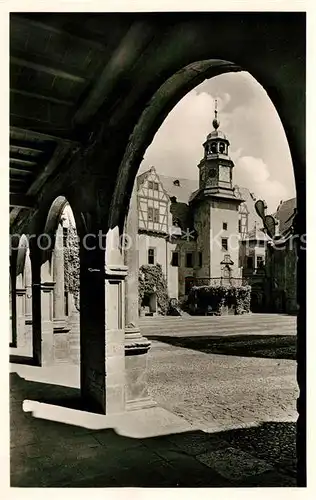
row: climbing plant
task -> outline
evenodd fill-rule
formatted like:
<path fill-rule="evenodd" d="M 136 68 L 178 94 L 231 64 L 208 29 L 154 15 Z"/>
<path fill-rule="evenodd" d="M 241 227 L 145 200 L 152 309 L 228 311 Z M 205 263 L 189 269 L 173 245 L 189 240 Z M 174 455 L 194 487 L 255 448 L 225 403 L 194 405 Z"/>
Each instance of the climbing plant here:
<path fill-rule="evenodd" d="M 191 289 L 188 297 L 188 301 L 191 306 L 196 312 L 205 313 L 209 311 L 216 315 L 222 315 L 223 311 L 226 306 L 235 308 L 235 314 L 242 314 L 250 312 L 251 286 L 247 285 L 243 286 L 237 286 L 209 285 L 207 286 L 195 286 Z"/>
<path fill-rule="evenodd" d="M 161 314 L 166 315 L 168 311 L 169 305 L 169 299 L 167 285 L 166 280 L 163 273 L 162 268 L 160 264 L 154 265 L 142 265 L 139 270 L 139 305 L 141 305 L 145 294 L 149 294 L 156 293 L 158 309 Z"/>
<path fill-rule="evenodd" d="M 80 267 L 79 246 L 79 242 L 77 232 L 75 227 L 70 224 L 67 233 L 66 244 L 64 247 L 64 264 L 65 286 L 65 291 L 73 294 L 75 306 L 78 311 L 80 310 L 80 298 L 79 300 L 80 292 Z"/>

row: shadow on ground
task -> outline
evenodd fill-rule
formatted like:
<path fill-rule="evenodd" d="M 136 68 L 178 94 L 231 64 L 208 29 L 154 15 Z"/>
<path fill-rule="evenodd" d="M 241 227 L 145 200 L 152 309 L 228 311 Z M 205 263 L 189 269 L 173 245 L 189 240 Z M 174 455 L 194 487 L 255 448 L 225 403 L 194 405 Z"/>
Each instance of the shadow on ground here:
<path fill-rule="evenodd" d="M 11 487 L 199 487 L 245 487 L 249 486 L 276 487 L 296 486 L 296 423 L 267 422 L 255 427 L 212 433 L 196 431 L 138 439 L 118 434 L 114 428 L 89 428 L 35 417 L 31 411 L 23 412 L 22 405 L 25 400 L 59 402 L 71 408 L 81 404 L 77 389 L 24 380 L 13 372 L 10 376 L 11 396 Z M 54 410 L 48 416 L 53 419 Z"/>
<path fill-rule="evenodd" d="M 285 359 L 296 360 L 296 336 L 292 335 L 246 335 L 215 336 L 198 336 L 186 337 L 158 335 L 146 335 L 149 339 L 179 347 L 196 350 L 210 354 L 217 354 L 250 357 L 272 358 L 279 359 Z"/>

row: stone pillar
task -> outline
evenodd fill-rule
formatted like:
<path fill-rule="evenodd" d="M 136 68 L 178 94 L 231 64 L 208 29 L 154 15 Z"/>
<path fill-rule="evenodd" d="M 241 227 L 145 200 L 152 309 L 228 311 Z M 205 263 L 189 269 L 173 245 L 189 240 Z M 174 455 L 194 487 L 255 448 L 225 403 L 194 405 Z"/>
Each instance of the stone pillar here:
<path fill-rule="evenodd" d="M 9 323 L 9 345 L 12 346 L 13 346 L 14 337 L 13 332 L 13 295 L 11 281 L 11 275 L 9 278 L 9 312 L 10 316 Z"/>
<path fill-rule="evenodd" d="M 24 348 L 26 345 L 26 341 L 25 318 L 25 299 L 26 289 L 23 287 L 17 287 L 15 291 L 16 295 L 16 320 L 17 348 Z"/>
<path fill-rule="evenodd" d="M 125 407 L 124 344 L 125 307 L 124 302 L 124 282 L 126 274 L 126 269 L 120 261 L 119 252 L 105 251 L 94 243 L 99 240 L 97 232 L 92 239 L 88 238 L 84 245 L 82 240 L 80 248 L 80 326 L 81 390 L 82 396 L 88 408 L 93 411 L 107 414 L 124 412 Z M 117 228 L 109 233 L 114 233 L 115 238 L 106 237 L 106 247 L 118 247 L 118 242 L 113 241 L 117 236 Z"/>
<path fill-rule="evenodd" d="M 40 262 L 40 254 L 36 257 L 32 256 L 32 328 L 33 334 L 32 338 L 33 348 L 33 357 L 35 362 L 41 366 L 51 366 L 54 362 L 54 341 L 53 318 L 53 296 L 54 284 L 50 270 L 50 262 L 48 261 L 41 265 Z"/>
<path fill-rule="evenodd" d="M 65 319 L 64 296 L 64 260 L 63 237 L 63 227 L 61 223 L 59 223 L 56 233 L 55 246 L 54 250 L 53 269 L 55 286 L 54 289 L 54 321 L 55 325 L 58 329 L 65 326 Z"/>
<path fill-rule="evenodd" d="M 26 344 L 29 350 L 32 351 L 32 283 L 31 264 L 29 254 L 29 250 L 27 250 L 26 259 L 25 258 L 24 277 L 25 287 L 26 291 L 25 296 L 25 322 L 26 340 Z"/>
<path fill-rule="evenodd" d="M 125 285 L 125 389 L 126 409 L 138 409 L 155 405 L 148 394 L 147 365 L 148 351 L 150 347 L 150 341 L 141 335 L 139 324 L 138 276 L 139 270 L 138 226 L 137 192 L 135 188 L 132 195 L 128 214 L 125 227 L 126 239 L 126 247 L 124 253 L 124 262 L 127 268 L 127 275 Z"/>
<path fill-rule="evenodd" d="M 64 267 L 64 255 L 63 232 L 63 226 L 61 221 L 60 221 L 57 228 L 55 240 L 55 245 L 53 255 L 53 276 L 54 280 L 53 303 L 54 342 L 54 362 L 63 363 L 69 362 L 71 357 L 70 350 L 69 325 L 65 315 L 65 309 L 64 294 L 65 290 Z"/>

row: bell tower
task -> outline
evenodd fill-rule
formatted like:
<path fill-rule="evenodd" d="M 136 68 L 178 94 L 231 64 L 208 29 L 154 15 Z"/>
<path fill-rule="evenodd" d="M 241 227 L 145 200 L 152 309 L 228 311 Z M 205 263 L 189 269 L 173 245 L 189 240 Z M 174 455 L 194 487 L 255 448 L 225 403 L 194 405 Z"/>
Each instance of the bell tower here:
<path fill-rule="evenodd" d="M 197 232 L 197 251 L 202 254 L 202 265 L 194 271 L 196 277 L 220 279 L 230 283 L 232 278 L 240 278 L 241 272 L 239 265 L 239 229 L 238 225 L 239 215 L 239 206 L 242 201 L 236 194 L 233 185 L 233 172 L 234 164 L 229 155 L 229 141 L 224 133 L 220 129 L 220 123 L 218 118 L 217 101 L 215 101 L 215 115 L 212 123 L 213 129 L 208 135 L 203 145 L 204 155 L 198 166 L 199 170 L 199 189 L 194 195 L 191 201 L 194 217 L 194 226 Z"/>
<path fill-rule="evenodd" d="M 232 172 L 234 164 L 229 155 L 229 146 L 230 144 L 225 134 L 219 129 L 220 123 L 218 119 L 217 100 L 215 100 L 215 115 L 212 123 L 214 128 L 212 132 L 208 134 L 206 140 L 203 145 L 204 151 L 204 156 L 198 166 L 200 171 L 199 180 L 199 186 L 206 196 L 217 193 L 230 196 L 233 195 Z"/>

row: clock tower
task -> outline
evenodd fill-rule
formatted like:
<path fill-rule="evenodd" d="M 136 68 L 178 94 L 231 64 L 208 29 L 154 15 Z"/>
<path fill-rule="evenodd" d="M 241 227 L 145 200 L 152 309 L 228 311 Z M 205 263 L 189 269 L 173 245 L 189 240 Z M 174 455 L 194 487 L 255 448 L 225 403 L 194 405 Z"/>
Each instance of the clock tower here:
<path fill-rule="evenodd" d="M 195 276 L 199 278 L 210 278 L 219 279 L 224 282 L 231 283 L 233 278 L 240 278 L 241 272 L 239 265 L 239 206 L 242 201 L 235 193 L 232 176 L 234 164 L 229 155 L 229 141 L 226 136 L 219 128 L 220 124 L 218 118 L 217 103 L 215 100 L 215 116 L 213 120 L 213 130 L 208 135 L 203 145 L 204 155 L 198 166 L 199 170 L 199 189 L 192 197 L 190 202 L 194 216 L 194 224 L 197 234 L 197 250 L 201 256 L 202 265 L 195 269 Z"/>
<path fill-rule="evenodd" d="M 234 165 L 228 153 L 230 144 L 226 136 L 219 128 L 220 122 L 218 121 L 217 102 L 215 100 L 215 116 L 212 122 L 214 129 L 207 137 L 203 145 L 204 151 L 204 156 L 198 166 L 200 172 L 199 181 L 200 190 L 204 191 L 204 195 L 220 194 L 232 196 L 234 191 L 232 183 L 232 172 Z"/>

